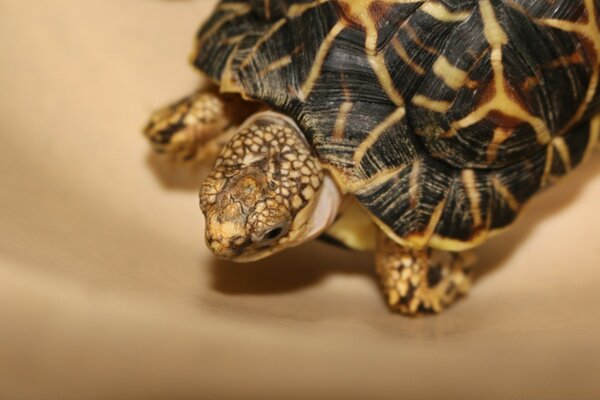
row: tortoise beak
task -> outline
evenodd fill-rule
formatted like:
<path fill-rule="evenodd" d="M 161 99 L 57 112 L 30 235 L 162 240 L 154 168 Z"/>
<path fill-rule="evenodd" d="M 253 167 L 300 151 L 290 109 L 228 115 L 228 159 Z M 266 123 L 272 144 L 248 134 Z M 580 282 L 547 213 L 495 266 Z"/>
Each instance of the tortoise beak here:
<path fill-rule="evenodd" d="M 219 258 L 229 260 L 235 258 L 237 254 L 240 254 L 236 250 L 228 246 L 226 246 L 217 241 L 214 240 L 206 243 L 212 253 Z"/>

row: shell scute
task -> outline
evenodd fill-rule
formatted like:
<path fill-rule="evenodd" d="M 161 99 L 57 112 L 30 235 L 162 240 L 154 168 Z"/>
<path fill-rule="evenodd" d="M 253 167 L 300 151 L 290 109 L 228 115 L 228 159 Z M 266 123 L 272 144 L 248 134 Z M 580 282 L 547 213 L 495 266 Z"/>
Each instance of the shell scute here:
<path fill-rule="evenodd" d="M 386 232 L 400 242 L 419 247 L 426 245 L 456 249 L 479 244 L 489 233 L 511 224 L 525 202 L 541 188 L 564 175 L 589 155 L 600 135 L 600 41 L 599 0 L 539 0 L 426 0 L 237 1 L 224 0 L 200 31 L 194 64 L 220 84 L 223 91 L 239 92 L 246 98 L 262 101 L 296 119 L 324 165 L 329 169 L 345 191 L 355 194 Z"/>

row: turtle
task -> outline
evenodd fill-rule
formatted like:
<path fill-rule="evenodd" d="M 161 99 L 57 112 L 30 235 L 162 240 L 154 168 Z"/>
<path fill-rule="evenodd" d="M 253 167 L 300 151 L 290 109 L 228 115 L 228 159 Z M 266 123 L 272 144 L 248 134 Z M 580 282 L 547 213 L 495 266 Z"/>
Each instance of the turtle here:
<path fill-rule="evenodd" d="M 200 187 L 200 207 L 205 217 L 206 246 L 218 257 L 239 262 L 253 261 L 320 236 L 355 250 L 372 250 L 384 297 L 391 310 L 410 315 L 441 312 L 467 293 L 476 274 L 472 250 L 512 225 L 529 199 L 590 157 L 600 137 L 600 0 L 221 0 L 197 33 L 191 63 L 211 84 L 153 114 L 144 131 L 156 151 L 184 161 L 215 160 L 209 174 Z"/>

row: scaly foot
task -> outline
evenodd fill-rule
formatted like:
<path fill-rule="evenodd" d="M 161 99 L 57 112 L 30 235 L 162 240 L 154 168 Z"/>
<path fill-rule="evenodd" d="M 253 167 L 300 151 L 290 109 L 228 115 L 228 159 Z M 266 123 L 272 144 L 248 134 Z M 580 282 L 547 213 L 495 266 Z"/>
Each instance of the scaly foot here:
<path fill-rule="evenodd" d="M 247 103 L 232 95 L 224 96 L 213 90 L 203 90 L 192 94 L 154 112 L 145 128 L 144 133 L 151 143 L 155 151 L 169 155 L 174 161 L 200 161 L 211 158 L 216 155 L 222 144 L 226 142 L 233 131 L 245 118 L 255 110 L 256 106 Z"/>
<path fill-rule="evenodd" d="M 392 310 L 409 315 L 416 315 L 422 313 L 438 313 L 453 303 L 458 298 L 466 294 L 469 290 L 472 278 L 471 264 L 472 258 L 469 253 L 461 253 L 438 250 L 429 248 L 421 250 L 411 249 L 398 244 L 381 232 L 378 239 L 376 259 L 376 266 L 388 304 Z"/>

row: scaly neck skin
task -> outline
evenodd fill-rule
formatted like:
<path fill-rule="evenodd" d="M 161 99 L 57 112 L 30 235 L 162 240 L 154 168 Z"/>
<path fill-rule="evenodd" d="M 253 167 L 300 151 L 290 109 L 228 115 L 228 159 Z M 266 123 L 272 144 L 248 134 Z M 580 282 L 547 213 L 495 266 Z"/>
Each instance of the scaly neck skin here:
<path fill-rule="evenodd" d="M 323 184 L 319 193 L 317 202 L 311 215 L 309 220 L 307 232 L 304 237 L 304 241 L 314 239 L 331 227 L 339 212 L 342 201 L 342 196 L 337 186 L 332 178 L 327 174 L 324 179 Z"/>
<path fill-rule="evenodd" d="M 206 219 L 206 241 L 212 252 L 222 258 L 238 261 L 250 261 L 262 258 L 288 247 L 295 246 L 318 235 L 330 226 L 337 214 L 341 201 L 341 196 L 332 179 L 326 176 L 318 160 L 295 122 L 284 115 L 272 112 L 258 113 L 245 122 L 223 148 L 209 176 L 204 183 L 201 193 L 201 207 Z"/>

